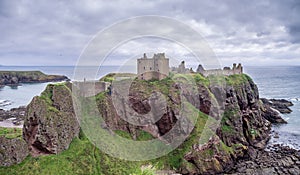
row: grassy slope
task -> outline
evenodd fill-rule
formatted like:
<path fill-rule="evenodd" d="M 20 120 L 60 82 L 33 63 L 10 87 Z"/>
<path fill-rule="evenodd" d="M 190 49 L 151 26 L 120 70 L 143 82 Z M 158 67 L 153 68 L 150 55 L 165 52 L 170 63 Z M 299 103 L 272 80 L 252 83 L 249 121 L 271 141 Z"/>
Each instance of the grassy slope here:
<path fill-rule="evenodd" d="M 140 168 L 144 165 L 151 165 L 159 169 L 175 169 L 179 168 L 181 164 L 187 164 L 182 157 L 188 152 L 189 152 L 193 144 L 198 142 L 206 122 L 209 116 L 199 112 L 199 116 L 194 129 L 187 140 L 179 147 L 175 150 L 164 156 L 147 162 L 133 162 L 121 160 L 108 156 L 92 145 L 82 132 L 81 132 L 79 137 L 74 139 L 70 146 L 70 148 L 58 155 L 51 155 L 34 158 L 29 156 L 21 164 L 8 167 L 0 167 L 0 174 L 24 174 L 28 175 L 33 174 L 152 174 L 155 172 L 151 168 L 147 170 L 143 170 Z M 226 82 L 236 85 L 238 83 L 242 83 L 250 77 L 243 75 L 235 75 L 226 78 Z M 139 138 L 138 136 L 138 140 L 146 140 L 151 139 L 151 135 L 142 131 Z M 197 84 L 202 82 L 206 85 L 209 85 L 206 79 L 197 75 Z M 122 131 L 116 131 L 117 134 L 126 138 L 130 138 L 129 134 Z M 222 144 L 227 151 L 231 151 L 231 148 L 227 147 L 226 145 Z M 157 82 L 152 82 L 151 84 L 157 84 Z M 165 91 L 163 87 L 162 91 Z"/>
<path fill-rule="evenodd" d="M 0 127 L 0 136 L 3 136 L 9 139 L 17 138 L 21 138 L 22 136 L 22 129 L 18 128 L 6 128 Z"/>

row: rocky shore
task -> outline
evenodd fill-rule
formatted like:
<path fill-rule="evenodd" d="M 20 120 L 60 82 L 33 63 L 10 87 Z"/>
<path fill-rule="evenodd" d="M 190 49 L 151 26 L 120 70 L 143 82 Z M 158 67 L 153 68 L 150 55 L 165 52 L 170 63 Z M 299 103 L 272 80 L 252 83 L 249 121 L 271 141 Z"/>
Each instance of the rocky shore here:
<path fill-rule="evenodd" d="M 68 77 L 61 75 L 47 75 L 43 73 L 40 71 L 0 71 L 0 86 L 8 85 L 12 85 L 13 86 L 18 85 L 21 83 L 39 83 L 50 82 L 65 81 L 69 80 Z"/>
<path fill-rule="evenodd" d="M 9 122 L 12 122 L 12 124 L 17 126 L 21 125 L 25 118 L 26 111 L 26 107 L 24 106 L 22 106 L 18 108 L 14 108 L 10 110 L 6 110 L 0 109 L 0 122 L 4 121 L 9 120 Z"/>
<path fill-rule="evenodd" d="M 264 117 L 272 123 L 288 123 L 279 115 L 281 114 L 285 114 L 290 113 L 293 111 L 288 107 L 293 106 L 293 103 L 290 101 L 283 99 L 270 99 L 262 98 L 260 99 L 264 105 L 264 107 L 263 111 L 265 111 L 264 113 Z"/>
<path fill-rule="evenodd" d="M 269 106 L 283 114 L 287 114 L 292 112 L 292 110 L 288 107 L 293 106 L 293 103 L 290 101 L 283 99 L 271 99 L 261 98 L 261 99 L 264 104 Z"/>
<path fill-rule="evenodd" d="M 261 150 L 262 151 L 253 150 L 248 158 L 238 160 L 236 164 L 228 174 L 245 175 L 280 175 L 284 174 L 289 175 L 300 175 L 300 151 L 281 145 L 277 144 L 272 146 L 269 151 Z"/>

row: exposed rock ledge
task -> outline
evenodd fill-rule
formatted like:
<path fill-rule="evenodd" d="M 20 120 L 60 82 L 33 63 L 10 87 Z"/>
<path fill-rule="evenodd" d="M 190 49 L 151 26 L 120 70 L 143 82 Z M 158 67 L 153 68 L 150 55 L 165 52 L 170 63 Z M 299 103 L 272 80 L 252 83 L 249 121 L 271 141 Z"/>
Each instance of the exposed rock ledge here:
<path fill-rule="evenodd" d="M 17 85 L 21 83 L 38 83 L 51 82 L 64 81 L 69 80 L 68 77 L 61 75 L 47 75 L 43 73 L 40 71 L 0 71 L 0 86 L 9 85 Z"/>
<path fill-rule="evenodd" d="M 268 174 L 284 174 L 299 175 L 300 169 L 300 151 L 295 150 L 290 148 L 286 146 L 278 145 L 274 145 L 272 150 L 268 151 L 261 151 L 253 150 L 251 158 L 247 159 L 243 159 L 238 161 L 229 173 L 239 175 Z"/>
<path fill-rule="evenodd" d="M 26 142 L 21 138 L 12 138 L 14 139 L 7 138 L 4 136 L 0 136 L 0 166 L 10 166 L 21 162 L 26 158 L 29 153 Z"/>
<path fill-rule="evenodd" d="M 293 103 L 287 100 L 283 99 L 269 99 L 261 98 L 261 99 L 264 104 L 269 106 L 279 111 L 280 113 L 285 114 L 291 113 L 293 111 L 288 107 L 293 106 Z"/>

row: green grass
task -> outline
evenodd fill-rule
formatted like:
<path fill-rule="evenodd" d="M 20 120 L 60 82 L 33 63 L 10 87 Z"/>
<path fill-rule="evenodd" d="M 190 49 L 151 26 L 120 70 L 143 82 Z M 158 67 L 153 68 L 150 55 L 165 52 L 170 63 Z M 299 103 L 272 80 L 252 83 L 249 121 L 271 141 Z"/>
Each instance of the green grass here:
<path fill-rule="evenodd" d="M 152 135 L 149 133 L 145 131 L 141 130 L 137 130 L 137 136 L 136 140 L 139 141 L 145 141 L 149 140 L 154 139 Z M 128 132 L 120 130 L 114 130 L 114 133 L 124 138 L 130 139 L 134 139 L 132 137 Z"/>
<path fill-rule="evenodd" d="M 237 109 L 227 109 L 223 114 L 223 116 L 221 122 L 221 128 L 223 132 L 228 133 L 234 134 L 234 130 L 235 132 L 234 128 L 233 128 L 230 126 L 226 124 L 229 120 L 230 123 L 230 120 L 235 120 L 235 116 L 238 115 L 238 110 L 240 109 L 235 108 Z"/>
<path fill-rule="evenodd" d="M 82 132 L 81 132 L 79 137 L 74 139 L 71 144 L 68 150 L 64 151 L 60 154 L 56 155 L 50 155 L 37 157 L 35 158 L 30 156 L 25 159 L 21 164 L 15 165 L 8 167 L 0 167 L 0 174 L 22 174 L 26 175 L 45 174 L 54 175 L 58 174 L 62 175 L 75 174 L 122 174 L 126 175 L 129 174 L 135 174 L 140 175 L 145 174 L 149 174 L 150 170 L 149 171 L 141 169 L 143 163 L 139 162 L 132 162 L 113 158 L 103 153 L 92 144 L 90 142 L 84 135 Z"/>
<path fill-rule="evenodd" d="M 53 89 L 54 85 L 52 84 L 48 84 L 50 85 L 47 85 L 46 89 L 43 91 L 39 97 L 40 98 L 44 100 L 47 104 L 47 105 L 51 106 L 53 102 L 52 99 L 53 93 Z"/>
<path fill-rule="evenodd" d="M 18 128 L 8 128 L 0 127 L 0 136 L 4 136 L 4 137 L 9 139 L 18 138 L 22 138 L 22 129 Z"/>
<path fill-rule="evenodd" d="M 234 130 L 235 129 L 228 125 L 222 125 L 221 130 L 222 128 L 223 133 L 224 132 L 232 133 Z"/>
<path fill-rule="evenodd" d="M 208 87 L 210 83 L 209 80 L 210 79 L 205 78 L 205 77 L 198 73 L 194 74 L 193 75 L 193 76 L 195 80 L 195 81 L 197 84 L 201 84 L 207 87 Z"/>
<path fill-rule="evenodd" d="M 132 139 L 131 135 L 129 135 L 131 134 L 125 131 L 119 130 L 114 130 L 114 133 L 124 138 L 131 139 Z"/>
<path fill-rule="evenodd" d="M 235 86 L 240 85 L 246 83 L 250 81 L 252 81 L 252 80 L 248 75 L 244 74 L 234 74 L 236 75 L 231 75 L 227 77 L 226 78 L 226 83 L 229 85 Z"/>

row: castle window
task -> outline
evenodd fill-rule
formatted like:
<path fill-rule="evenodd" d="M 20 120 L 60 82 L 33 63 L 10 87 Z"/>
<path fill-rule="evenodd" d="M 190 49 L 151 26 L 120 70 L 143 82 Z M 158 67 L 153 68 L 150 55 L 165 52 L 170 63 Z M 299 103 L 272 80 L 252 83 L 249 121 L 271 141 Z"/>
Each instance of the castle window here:
<path fill-rule="evenodd" d="M 150 70 L 152 70 L 152 67 L 150 67 Z"/>
<path fill-rule="evenodd" d="M 144 71 L 146 69 L 144 66 Z"/>

